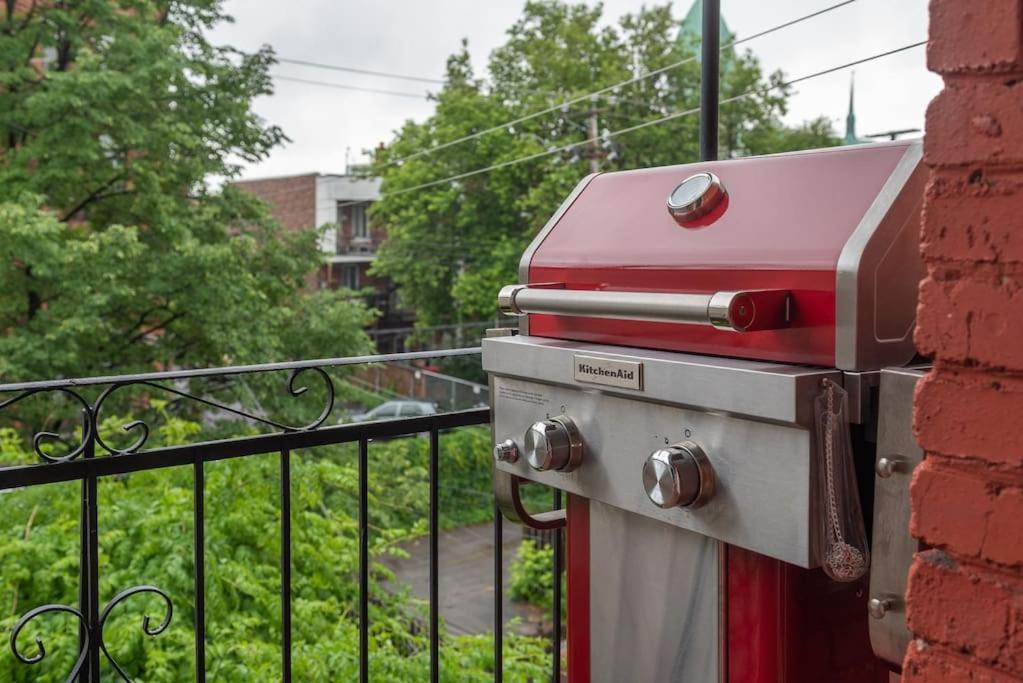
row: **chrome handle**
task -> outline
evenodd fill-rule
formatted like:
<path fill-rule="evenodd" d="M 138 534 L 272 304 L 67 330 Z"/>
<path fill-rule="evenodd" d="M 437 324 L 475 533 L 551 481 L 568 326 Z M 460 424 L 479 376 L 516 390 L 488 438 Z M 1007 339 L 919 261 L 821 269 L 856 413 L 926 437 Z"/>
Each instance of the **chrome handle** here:
<path fill-rule="evenodd" d="M 511 315 L 523 315 L 533 313 L 599 318 L 706 325 L 711 325 L 719 329 L 740 332 L 788 327 L 790 292 L 783 290 L 726 291 L 709 294 L 573 290 L 544 287 L 532 288 L 525 285 L 510 285 L 501 289 L 497 299 L 502 312 Z"/>
<path fill-rule="evenodd" d="M 556 529 L 563 528 L 566 523 L 566 511 L 562 509 L 541 513 L 530 513 L 525 507 L 521 499 L 520 486 L 530 481 L 496 468 L 492 471 L 495 496 L 499 507 L 504 517 L 512 521 L 537 530 Z"/>

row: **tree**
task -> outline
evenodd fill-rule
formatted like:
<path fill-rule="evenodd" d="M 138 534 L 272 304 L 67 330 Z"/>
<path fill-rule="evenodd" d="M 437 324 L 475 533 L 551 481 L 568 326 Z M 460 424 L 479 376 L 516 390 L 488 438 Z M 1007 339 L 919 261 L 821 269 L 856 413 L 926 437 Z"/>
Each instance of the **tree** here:
<path fill-rule="evenodd" d="M 595 160 L 603 171 L 691 162 L 698 158 L 699 117 L 690 114 L 616 136 L 607 133 L 698 108 L 700 75 L 696 43 L 681 38 L 670 5 L 648 7 L 622 18 L 615 28 L 601 23 L 602 8 L 554 0 L 527 1 L 522 18 L 509 29 L 506 42 L 490 55 L 487 82 L 473 75 L 465 46 L 449 59 L 445 83 L 436 96 L 436 112 L 423 123 L 408 122 L 375 157 L 375 171 L 383 178 L 383 198 L 373 208 L 373 217 L 389 234 L 374 268 L 394 279 L 406 304 L 417 311 L 420 324 L 439 324 L 494 317 L 499 286 L 516 281 L 518 260 L 525 247 Z M 780 71 L 766 76 L 753 53 L 727 49 L 722 60 L 721 154 L 724 158 L 838 144 L 838 139 L 825 118 L 792 129 L 781 124 L 789 94 Z M 637 76 L 675 65 L 660 74 L 568 106 L 556 105 Z M 487 134 L 479 132 L 551 107 L 555 111 Z M 599 116 L 601 141 L 591 143 L 587 125 L 591 113 Z M 408 194 L 401 190 L 461 174 L 473 174 L 455 182 L 439 183 Z M 453 139 L 480 134 L 462 144 L 444 146 Z M 507 163 L 536 155 L 526 162 Z M 489 173 L 472 173 L 493 166 Z"/>
<path fill-rule="evenodd" d="M 180 366 L 343 354 L 369 348 L 361 329 L 370 316 L 362 305 L 338 293 L 302 294 L 303 278 L 320 260 L 314 233 L 284 233 L 273 223 L 264 204 L 226 185 L 218 190 L 211 181 L 236 177 L 240 161 L 258 162 L 285 138 L 281 130 L 262 121 L 251 111 L 252 98 L 272 92 L 268 69 L 274 57 L 268 48 L 251 55 L 207 41 L 208 28 L 225 19 L 221 0 L 58 0 L 27 3 L 8 1 L 0 22 L 0 317 L 0 378 L 27 379 Z"/>

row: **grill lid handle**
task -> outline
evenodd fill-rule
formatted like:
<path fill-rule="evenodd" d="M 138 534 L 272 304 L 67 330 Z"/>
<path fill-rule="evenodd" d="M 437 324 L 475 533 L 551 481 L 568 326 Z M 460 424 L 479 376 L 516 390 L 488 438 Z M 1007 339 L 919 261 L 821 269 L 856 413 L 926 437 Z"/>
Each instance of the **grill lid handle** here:
<path fill-rule="evenodd" d="M 549 286 L 535 287 L 520 284 L 504 286 L 497 297 L 502 313 L 519 316 L 534 313 L 567 316 L 706 325 L 710 325 L 718 329 L 739 332 L 788 328 L 790 292 L 786 290 L 725 291 L 708 294 L 576 290 L 558 289 Z"/>

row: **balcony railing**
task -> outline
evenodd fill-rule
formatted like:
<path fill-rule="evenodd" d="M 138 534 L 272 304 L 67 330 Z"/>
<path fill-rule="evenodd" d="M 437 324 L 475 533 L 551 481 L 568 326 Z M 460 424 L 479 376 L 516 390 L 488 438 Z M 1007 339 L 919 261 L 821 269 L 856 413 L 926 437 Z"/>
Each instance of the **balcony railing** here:
<path fill-rule="evenodd" d="M 24 432 L 31 416 L 47 421 L 48 429 L 35 430 L 31 442 L 33 462 L 11 463 L 0 447 L 0 494 L 64 482 L 80 482 L 77 603 L 40 603 L 23 612 L 11 630 L 9 644 L 14 657 L 27 668 L 63 679 L 97 683 L 108 667 L 119 680 L 131 681 L 132 662 L 117 659 L 118 645 L 103 638 L 111 611 L 142 594 L 162 605 L 160 619 L 143 618 L 142 631 L 154 639 L 167 630 L 175 614 L 190 607 L 194 633 L 194 680 L 207 681 L 207 604 L 206 479 L 209 462 L 273 455 L 279 460 L 280 615 L 279 626 L 281 679 L 293 680 L 293 560 L 292 481 L 293 455 L 297 450 L 342 444 L 357 444 L 359 681 L 370 680 L 370 612 L 371 580 L 369 475 L 374 441 L 401 437 L 428 438 L 429 628 L 429 680 L 440 681 L 442 639 L 439 608 L 440 506 L 442 452 L 439 439 L 445 431 L 490 423 L 489 408 L 477 408 L 426 416 L 362 423 L 334 424 L 338 376 L 353 365 L 479 354 L 479 348 L 399 354 L 0 385 L 0 419 Z M 101 587 L 99 482 L 140 472 L 182 467 L 192 468 L 193 595 L 175 595 L 152 583 L 120 587 L 106 602 Z M 211 440 L 148 447 L 153 418 L 127 420 L 118 431 L 125 445 L 112 437 L 109 422 L 114 409 L 145 413 L 147 405 L 169 405 L 157 396 L 169 400 L 172 410 L 192 409 L 204 428 L 219 429 L 225 421 L 242 420 L 260 427 L 262 432 Z M 266 404 L 246 408 L 233 397 L 252 395 L 252 384 L 265 388 L 278 373 L 285 373 L 283 405 L 314 399 L 304 410 L 316 416 L 296 427 L 272 416 Z M 503 533 L 501 516 L 494 505 L 493 524 L 494 649 L 493 678 L 500 682 L 504 676 Z M 57 614 L 78 620 L 78 654 L 67 672 L 50 672 L 42 626 L 58 622 L 40 617 Z M 561 536 L 555 538 L 550 672 L 552 681 L 561 681 L 561 598 Z M 1 516 L 7 496 L 0 495 Z M 63 412 L 56 427 L 53 414 Z"/>

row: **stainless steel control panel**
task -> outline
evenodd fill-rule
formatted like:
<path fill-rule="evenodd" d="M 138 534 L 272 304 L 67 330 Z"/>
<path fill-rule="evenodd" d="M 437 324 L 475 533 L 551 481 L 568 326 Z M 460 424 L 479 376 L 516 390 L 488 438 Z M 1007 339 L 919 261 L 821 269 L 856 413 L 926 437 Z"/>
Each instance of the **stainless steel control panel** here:
<path fill-rule="evenodd" d="M 804 567 L 814 566 L 811 540 L 813 461 L 812 402 L 824 377 L 841 382 L 840 372 L 791 366 L 594 345 L 522 336 L 486 339 L 484 343 L 484 367 L 491 375 L 496 453 L 527 452 L 536 447 L 538 423 L 570 423 L 582 438 L 580 458 L 573 468 L 535 469 L 527 457 L 497 457 L 494 466 L 501 470 Z M 595 384 L 576 380 L 576 356 L 593 366 L 593 358 L 606 359 L 608 369 L 641 367 L 643 382 L 635 389 L 624 383 Z M 664 505 L 675 496 L 679 505 Z"/>

